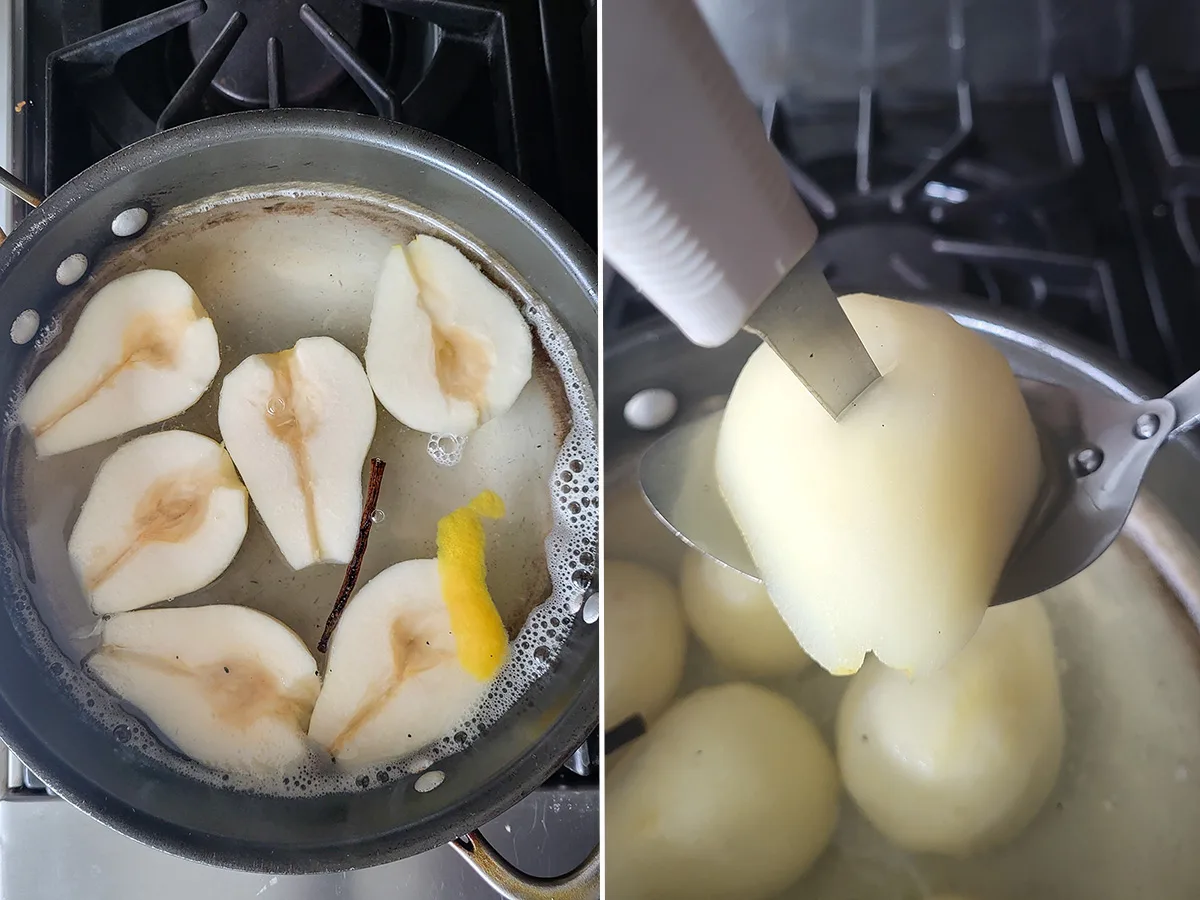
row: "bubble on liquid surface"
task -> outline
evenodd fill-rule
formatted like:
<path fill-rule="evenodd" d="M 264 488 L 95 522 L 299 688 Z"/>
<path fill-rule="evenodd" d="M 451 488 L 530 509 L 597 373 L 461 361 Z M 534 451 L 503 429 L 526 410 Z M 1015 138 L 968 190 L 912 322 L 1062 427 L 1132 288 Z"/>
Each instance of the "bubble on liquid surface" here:
<path fill-rule="evenodd" d="M 376 508 L 372 513 L 369 520 L 374 524 L 381 524 L 386 518 L 386 514 L 384 510 Z"/>
<path fill-rule="evenodd" d="M 271 416 L 277 416 L 282 414 L 286 408 L 286 401 L 282 398 L 272 398 L 269 402 L 266 408 L 267 414 Z"/>
<path fill-rule="evenodd" d="M 443 467 L 451 467 L 460 462 L 467 440 L 466 436 L 459 436 L 447 434 L 431 434 L 427 444 L 427 451 L 434 462 Z"/>

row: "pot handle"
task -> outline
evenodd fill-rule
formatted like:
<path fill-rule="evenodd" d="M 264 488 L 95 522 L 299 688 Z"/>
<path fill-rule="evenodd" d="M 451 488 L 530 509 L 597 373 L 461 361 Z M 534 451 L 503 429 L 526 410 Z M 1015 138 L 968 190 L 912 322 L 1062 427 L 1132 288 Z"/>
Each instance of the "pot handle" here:
<path fill-rule="evenodd" d="M 35 192 L 26 184 L 4 168 L 0 166 L 0 188 L 17 197 L 33 207 L 40 205 L 44 198 Z M 0 228 L 0 243 L 4 240 L 6 236 L 2 228 Z"/>
<path fill-rule="evenodd" d="M 544 878 L 527 875 L 505 861 L 477 829 L 449 844 L 493 889 L 508 900 L 597 900 L 600 896 L 600 870 L 599 847 L 595 848 L 577 868 L 565 875 L 553 878 Z"/>

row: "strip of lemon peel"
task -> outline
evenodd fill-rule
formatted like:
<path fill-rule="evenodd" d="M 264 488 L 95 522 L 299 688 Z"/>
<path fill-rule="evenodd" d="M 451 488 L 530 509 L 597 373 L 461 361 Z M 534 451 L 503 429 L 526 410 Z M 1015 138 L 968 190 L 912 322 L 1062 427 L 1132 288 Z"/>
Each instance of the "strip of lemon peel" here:
<path fill-rule="evenodd" d="M 493 491 L 483 491 L 465 506 L 457 509 L 439 520 L 437 530 L 437 558 L 443 598 L 448 610 L 459 662 L 468 673 L 482 681 L 490 680 L 505 660 L 508 642 L 506 630 L 486 586 L 485 539 L 481 518 L 498 519 L 506 513 L 503 501 Z"/>

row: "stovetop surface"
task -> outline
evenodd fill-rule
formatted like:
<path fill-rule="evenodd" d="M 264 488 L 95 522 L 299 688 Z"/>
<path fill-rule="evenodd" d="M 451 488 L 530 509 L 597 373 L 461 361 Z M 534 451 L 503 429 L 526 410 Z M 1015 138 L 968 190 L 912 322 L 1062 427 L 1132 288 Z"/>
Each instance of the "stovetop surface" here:
<path fill-rule="evenodd" d="M 833 286 L 841 293 L 864 291 L 912 298 L 965 294 L 984 304 L 1021 310 L 1103 346 L 1170 386 L 1200 368 L 1200 125 L 1200 78 L 1161 86 L 1146 68 L 1136 68 L 1128 78 L 1078 94 L 1064 75 L 1051 75 L 1046 84 L 980 100 L 970 81 L 959 81 L 953 93 L 927 96 L 920 104 L 889 105 L 881 91 L 864 86 L 855 102 L 798 103 L 771 99 L 763 105 L 763 125 L 784 156 L 795 188 L 820 226 L 816 251 Z M 606 329 L 610 337 L 658 315 L 619 278 L 605 299 Z"/>
<path fill-rule="evenodd" d="M 0 159 L 46 194 L 120 147 L 171 126 L 241 109 L 296 106 L 336 109 L 382 116 L 440 134 L 492 160 L 533 188 L 594 245 L 596 234 L 596 116 L 594 3 L 589 0 L 318 0 L 259 3 L 237 0 L 92 0 L 83 4 L 46 0 L 0 0 L 0 47 L 6 42 L 8 24 L 20 35 L 11 69 L 0 76 L 0 101 L 6 101 L 12 79 L 12 130 L 0 129 Z M 367 871 L 327 876 L 275 877 L 224 871 L 179 860 L 120 836 L 58 800 L 13 756 L 7 762 L 7 788 L 0 783 L 0 898 L 96 898 L 207 897 L 495 897 L 494 893 L 448 847 Z M 595 737 L 549 782 L 482 830 L 502 854 L 534 876 L 560 875 L 582 861 L 600 837 Z"/>

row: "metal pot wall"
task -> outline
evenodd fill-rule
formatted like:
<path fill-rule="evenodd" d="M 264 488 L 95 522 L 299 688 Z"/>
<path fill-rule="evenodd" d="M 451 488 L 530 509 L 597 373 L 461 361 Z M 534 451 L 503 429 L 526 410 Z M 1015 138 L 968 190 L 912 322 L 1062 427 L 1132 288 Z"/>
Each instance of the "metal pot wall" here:
<path fill-rule="evenodd" d="M 207 863 L 270 872 L 304 873 L 374 865 L 451 842 L 510 896 L 541 896 L 549 888 L 503 868 L 474 830 L 542 783 L 587 736 L 597 721 L 598 632 L 577 616 L 553 671 L 467 749 L 438 762 L 446 780 L 435 792 L 417 793 L 409 776 L 357 793 L 292 798 L 214 789 L 150 759 L 96 724 L 62 688 L 21 611 L 40 587 L 23 580 L 27 566 L 5 566 L 0 582 L 6 614 L 0 616 L 0 738 L 56 792 L 94 817 L 144 843 Z M 112 222 L 120 213 L 134 208 L 148 212 L 151 228 L 173 210 L 203 207 L 206 197 L 282 184 L 294 194 L 318 199 L 324 194 L 403 199 L 469 237 L 469 250 L 485 270 L 543 299 L 573 344 L 581 377 L 594 386 L 597 374 L 596 264 L 593 254 L 553 211 L 519 182 L 467 151 L 426 133 L 374 118 L 329 112 L 278 110 L 230 115 L 171 130 L 119 151 L 67 183 L 28 215 L 0 248 L 0 314 L 10 321 L 29 308 L 50 324 L 73 288 L 62 284 L 60 263 L 80 253 L 89 271 L 119 269 L 132 240 L 118 236 Z M 31 557 L 17 462 L 21 436 L 11 427 L 5 435 L 2 477 L 3 545 L 19 563 Z M 35 342 L 0 346 L 0 381 L 7 393 L 21 385 Z M 598 892 L 598 861 L 595 853 L 572 877 L 553 882 L 558 897 Z M 187 230 L 186 217 L 172 227 Z"/>

